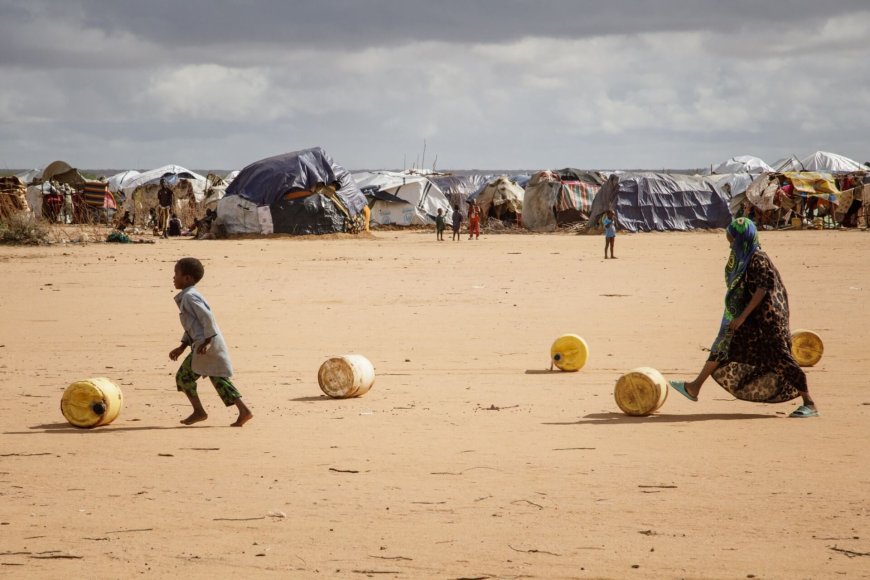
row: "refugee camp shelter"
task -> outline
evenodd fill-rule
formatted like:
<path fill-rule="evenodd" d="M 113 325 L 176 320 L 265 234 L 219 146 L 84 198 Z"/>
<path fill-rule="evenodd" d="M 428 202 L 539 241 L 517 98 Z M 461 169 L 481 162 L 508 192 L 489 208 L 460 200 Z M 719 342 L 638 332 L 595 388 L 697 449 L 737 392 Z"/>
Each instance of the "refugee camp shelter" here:
<path fill-rule="evenodd" d="M 361 214 L 366 204 L 365 198 L 348 171 L 336 163 L 320 146 L 261 159 L 243 168 L 227 188 L 224 196 L 217 204 L 218 222 L 229 234 L 256 233 L 321 234 L 360 230 L 363 224 Z"/>
<path fill-rule="evenodd" d="M 354 173 L 353 178 L 370 199 L 372 224 L 407 226 L 433 224 L 439 208 L 449 217 L 452 206 L 442 191 L 426 175 L 404 172 L 379 171 Z"/>
<path fill-rule="evenodd" d="M 645 231 L 664 231 L 721 228 L 726 227 L 732 219 L 727 197 L 715 182 L 705 177 L 647 172 L 625 172 L 611 175 L 595 196 L 590 214 L 589 225 L 596 228 L 606 211 L 611 209 L 615 211 L 619 228 L 630 232 Z"/>
<path fill-rule="evenodd" d="M 207 184 L 202 205 L 206 209 L 216 210 L 219 200 L 223 198 L 229 184 L 225 179 L 213 173 L 209 173 L 206 177 Z"/>
<path fill-rule="evenodd" d="M 114 193 L 122 192 L 124 186 L 142 174 L 136 170 L 127 170 L 115 174 L 107 178 L 107 184 L 110 191 Z"/>
<path fill-rule="evenodd" d="M 869 168 L 847 157 L 833 153 L 818 151 L 800 160 L 803 171 L 839 173 L 842 172 L 849 172 L 868 169 Z"/>
<path fill-rule="evenodd" d="M 27 188 L 24 182 L 16 176 L 11 175 L 9 176 L 0 176 L 0 217 L 4 218 L 17 213 L 29 211 L 29 207 L 26 196 Z"/>
<path fill-rule="evenodd" d="M 801 159 L 793 155 L 780 160 L 773 164 L 772 171 L 777 173 L 812 171 L 814 172 L 845 173 L 856 171 L 864 171 L 870 169 L 869 167 L 847 157 L 838 154 L 821 151 L 817 151 Z"/>
<path fill-rule="evenodd" d="M 596 172 L 588 172 L 567 168 L 557 171 L 541 171 L 534 174 L 529 181 L 524 193 L 522 222 L 525 227 L 534 231 L 553 231 L 558 225 L 586 221 L 594 199 L 604 178 Z"/>
<path fill-rule="evenodd" d="M 793 154 L 780 160 L 772 164 L 772 171 L 780 173 L 785 172 L 801 171 L 804 169 L 801 160 Z"/>
<path fill-rule="evenodd" d="M 462 213 L 467 215 L 467 205 L 469 199 L 479 194 L 482 189 L 491 181 L 492 176 L 481 174 L 462 175 L 444 174 L 431 174 L 427 176 L 431 182 L 441 190 L 451 206 L 459 205 Z"/>
<path fill-rule="evenodd" d="M 42 169 L 31 169 L 15 174 L 16 178 L 17 177 L 25 184 L 29 186 L 35 181 L 41 178 L 42 173 Z"/>
<path fill-rule="evenodd" d="M 126 180 L 122 183 L 120 191 L 125 196 L 124 209 L 129 211 L 136 216 L 137 221 L 151 209 L 157 207 L 157 193 L 160 187 L 160 180 L 163 179 L 167 187 L 173 191 L 175 205 L 172 210 L 179 211 L 185 206 L 194 208 L 205 199 L 206 179 L 201 175 L 176 164 L 170 164 L 143 172 Z"/>
<path fill-rule="evenodd" d="M 750 185 L 743 196 L 732 200 L 732 211 L 750 214 L 759 225 L 778 225 L 782 216 L 793 210 L 801 214 L 806 214 L 806 208 L 813 208 L 815 214 L 822 213 L 833 213 L 833 209 L 838 205 L 841 193 L 832 174 L 820 172 L 786 172 L 782 173 L 766 173 L 758 176 Z M 749 203 L 749 207 L 742 207 L 745 201 Z"/>
<path fill-rule="evenodd" d="M 774 171 L 768 164 L 758 157 L 747 155 L 733 157 L 713 167 L 711 171 L 712 174 L 729 174 L 746 173 L 756 175 L 765 172 Z"/>
<path fill-rule="evenodd" d="M 53 181 L 62 184 L 66 184 L 76 189 L 82 186 L 86 180 L 77 170 L 64 161 L 59 160 L 51 163 L 43 169 L 40 177 L 44 183 Z"/>
<path fill-rule="evenodd" d="M 732 215 L 736 215 L 745 197 L 745 192 L 753 181 L 758 176 L 745 172 L 734 173 L 712 174 L 705 177 L 717 184 L 729 200 L 729 205 Z"/>
<path fill-rule="evenodd" d="M 80 192 L 80 199 L 82 203 L 76 204 L 78 219 L 75 221 L 104 221 L 110 223 L 116 210 L 117 206 L 114 196 L 109 190 L 107 182 L 98 180 L 96 181 L 86 181 L 82 186 Z"/>
<path fill-rule="evenodd" d="M 484 224 L 491 217 L 503 221 L 518 223 L 523 211 L 523 202 L 525 190 L 505 176 L 501 176 L 491 180 L 476 194 L 469 199 L 476 201 L 480 209 Z"/>

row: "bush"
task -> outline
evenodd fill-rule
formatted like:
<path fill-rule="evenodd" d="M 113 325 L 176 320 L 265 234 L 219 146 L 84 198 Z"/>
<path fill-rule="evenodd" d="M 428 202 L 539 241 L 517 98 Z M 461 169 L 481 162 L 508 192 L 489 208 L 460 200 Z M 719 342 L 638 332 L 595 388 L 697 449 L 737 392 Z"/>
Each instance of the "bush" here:
<path fill-rule="evenodd" d="M 46 226 L 28 213 L 24 212 L 17 212 L 8 216 L 0 217 L 0 243 L 15 244 L 38 244 L 46 242 L 49 232 Z"/>

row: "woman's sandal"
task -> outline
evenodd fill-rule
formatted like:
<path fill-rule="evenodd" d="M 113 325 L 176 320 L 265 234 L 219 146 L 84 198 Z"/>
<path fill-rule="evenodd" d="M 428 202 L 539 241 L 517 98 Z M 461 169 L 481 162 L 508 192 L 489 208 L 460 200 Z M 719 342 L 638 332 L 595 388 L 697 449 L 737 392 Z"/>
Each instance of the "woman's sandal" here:
<path fill-rule="evenodd" d="M 798 418 L 819 417 L 819 412 L 814 406 L 802 405 L 799 407 L 788 416 L 791 418 Z"/>
<path fill-rule="evenodd" d="M 668 382 L 672 388 L 687 398 L 691 401 L 696 402 L 698 401 L 697 397 L 692 395 L 686 390 L 685 386 L 686 382 L 677 380 L 675 381 L 673 380 Z"/>

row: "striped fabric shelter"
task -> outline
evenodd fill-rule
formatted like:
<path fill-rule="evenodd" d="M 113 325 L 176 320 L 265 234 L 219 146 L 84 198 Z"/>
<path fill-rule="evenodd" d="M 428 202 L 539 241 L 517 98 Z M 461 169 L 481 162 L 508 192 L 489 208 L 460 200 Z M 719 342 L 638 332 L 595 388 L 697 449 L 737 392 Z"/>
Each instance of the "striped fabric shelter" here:
<path fill-rule="evenodd" d="M 562 185 L 557 200 L 555 208 L 557 212 L 574 210 L 588 215 L 591 210 L 593 201 L 600 186 L 580 181 L 562 181 Z"/>

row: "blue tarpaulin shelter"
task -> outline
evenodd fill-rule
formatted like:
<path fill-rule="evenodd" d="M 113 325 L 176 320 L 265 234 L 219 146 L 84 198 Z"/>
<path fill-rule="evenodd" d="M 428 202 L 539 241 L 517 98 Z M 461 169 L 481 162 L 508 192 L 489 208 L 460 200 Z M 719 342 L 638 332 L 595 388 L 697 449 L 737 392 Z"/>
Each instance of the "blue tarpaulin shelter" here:
<path fill-rule="evenodd" d="M 318 185 L 333 185 L 336 189 L 336 193 L 353 215 L 358 214 L 366 204 L 365 198 L 347 170 L 333 161 L 322 147 L 314 147 L 308 149 L 282 154 L 257 161 L 242 169 L 226 190 L 226 196 L 238 195 L 260 206 L 271 206 L 289 193 L 305 191 L 314 191 Z"/>
<path fill-rule="evenodd" d="M 727 196 L 713 180 L 697 176 L 643 172 L 625 172 L 611 175 L 596 195 L 590 213 L 590 224 L 597 226 L 604 213 L 609 209 L 615 210 L 618 227 L 631 232 L 644 231 L 664 231 L 721 228 L 726 227 L 732 219 Z"/>
<path fill-rule="evenodd" d="M 259 160 L 242 169 L 227 188 L 225 196 L 218 205 L 218 219 L 230 233 L 262 233 L 319 234 L 358 230 L 361 225 L 361 213 L 367 201 L 350 173 L 337 163 L 319 146 Z"/>

